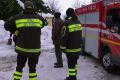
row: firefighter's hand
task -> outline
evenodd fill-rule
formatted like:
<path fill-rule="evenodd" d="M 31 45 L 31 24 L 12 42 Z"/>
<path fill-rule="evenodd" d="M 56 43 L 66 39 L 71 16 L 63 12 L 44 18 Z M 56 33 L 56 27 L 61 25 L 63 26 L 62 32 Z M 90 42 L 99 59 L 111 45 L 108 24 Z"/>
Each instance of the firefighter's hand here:
<path fill-rule="evenodd" d="M 8 45 L 12 45 L 12 38 L 9 38 L 7 44 Z"/>

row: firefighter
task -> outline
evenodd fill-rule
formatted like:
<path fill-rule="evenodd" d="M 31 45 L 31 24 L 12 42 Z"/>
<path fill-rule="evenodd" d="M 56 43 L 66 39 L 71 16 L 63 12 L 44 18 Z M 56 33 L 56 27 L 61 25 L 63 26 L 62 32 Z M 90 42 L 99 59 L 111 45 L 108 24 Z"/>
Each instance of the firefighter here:
<path fill-rule="evenodd" d="M 41 51 L 40 48 L 40 43 L 41 45 L 40 38 L 41 32 L 41 28 L 43 28 L 45 23 L 44 22 L 44 18 L 39 15 L 35 12 L 35 9 L 33 3 L 30 1 L 26 1 L 24 4 L 24 8 L 23 12 L 20 13 L 14 16 L 13 16 L 6 21 L 4 26 L 6 30 L 10 31 L 11 33 L 15 33 L 15 34 L 17 38 L 15 49 L 16 52 L 18 53 L 17 58 L 17 64 L 16 71 L 15 71 L 13 76 L 13 80 L 21 80 L 22 74 L 23 72 L 22 71 L 24 67 L 27 60 L 28 60 L 29 72 L 29 80 L 39 80 L 37 79 L 36 66 L 37 62 L 38 64 L 38 59 Z"/>
<path fill-rule="evenodd" d="M 77 80 L 76 76 L 77 74 L 77 67 L 78 69 L 77 61 L 81 52 L 81 39 L 82 41 L 81 37 L 82 33 L 81 35 L 81 30 L 82 30 L 80 22 L 77 17 L 78 16 L 74 15 L 74 9 L 70 8 L 68 10 L 67 8 L 66 15 L 67 13 L 67 18 L 65 18 L 69 20 L 66 20 L 64 26 L 62 30 L 62 41 L 61 46 L 60 46 L 64 53 L 66 53 L 68 65 L 69 76 L 68 77 L 67 76 L 65 80 Z"/>

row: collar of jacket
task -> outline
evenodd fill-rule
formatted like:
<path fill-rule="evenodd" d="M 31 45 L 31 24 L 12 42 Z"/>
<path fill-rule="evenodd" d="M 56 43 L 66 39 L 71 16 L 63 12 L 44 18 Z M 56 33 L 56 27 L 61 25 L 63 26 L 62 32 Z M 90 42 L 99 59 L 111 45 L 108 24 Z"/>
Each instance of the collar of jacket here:
<path fill-rule="evenodd" d="M 22 13 L 27 14 L 35 13 L 37 12 L 33 9 L 26 9 L 22 11 L 24 12 Z"/>
<path fill-rule="evenodd" d="M 64 19 L 67 20 L 71 20 L 73 18 L 70 16 L 68 16 Z"/>

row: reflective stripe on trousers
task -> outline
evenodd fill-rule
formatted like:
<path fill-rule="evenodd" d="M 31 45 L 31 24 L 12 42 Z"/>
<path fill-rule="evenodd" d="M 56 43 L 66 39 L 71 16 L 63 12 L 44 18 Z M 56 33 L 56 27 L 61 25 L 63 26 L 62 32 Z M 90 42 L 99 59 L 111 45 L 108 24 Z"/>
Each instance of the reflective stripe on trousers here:
<path fill-rule="evenodd" d="M 29 73 L 29 80 L 37 80 L 37 74 L 35 73 Z"/>
<path fill-rule="evenodd" d="M 75 49 L 66 49 L 66 47 L 62 46 L 59 47 L 64 50 L 66 51 L 64 52 L 69 52 L 67 53 L 72 52 L 74 53 L 75 52 L 80 52 L 81 50 L 81 48 Z"/>
<path fill-rule="evenodd" d="M 13 76 L 14 80 L 21 80 L 22 74 L 22 72 L 20 72 L 16 71 Z"/>

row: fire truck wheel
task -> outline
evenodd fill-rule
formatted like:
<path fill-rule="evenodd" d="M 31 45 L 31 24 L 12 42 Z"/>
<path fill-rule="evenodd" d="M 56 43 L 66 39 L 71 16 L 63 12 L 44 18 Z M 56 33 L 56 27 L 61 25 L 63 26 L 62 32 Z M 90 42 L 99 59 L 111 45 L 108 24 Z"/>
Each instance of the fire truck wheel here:
<path fill-rule="evenodd" d="M 102 53 L 101 57 L 101 61 L 103 68 L 107 71 L 111 73 L 114 71 L 114 67 L 111 63 L 111 52 L 107 49 L 105 49 Z"/>

